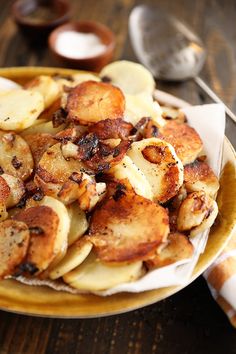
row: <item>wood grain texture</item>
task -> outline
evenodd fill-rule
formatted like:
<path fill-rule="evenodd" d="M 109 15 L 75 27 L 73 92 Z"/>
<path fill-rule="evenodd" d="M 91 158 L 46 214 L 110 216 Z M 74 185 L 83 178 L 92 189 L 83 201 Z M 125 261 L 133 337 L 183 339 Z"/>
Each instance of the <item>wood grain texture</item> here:
<path fill-rule="evenodd" d="M 191 285 L 174 296 L 154 305 L 126 314 L 104 318 L 84 320 L 46 319 L 16 315 L 0 311 L 0 354 L 62 354 L 66 353 L 91 354 L 177 354 L 181 353 L 194 354 L 223 353 L 236 354 L 236 343 L 235 330 L 230 326 L 226 317 L 212 299 L 204 280 L 200 278 Z M 208 53 L 207 60 L 201 75 L 227 104 L 236 112 L 236 28 L 235 24 L 236 12 L 236 5 L 234 0 L 200 0 L 196 1 L 182 0 L 158 0 L 154 1 L 116 0 L 85 0 L 70 0 L 73 10 L 73 19 L 85 19 L 98 20 L 106 24 L 116 33 L 117 45 L 114 59 L 122 58 L 136 60 L 129 41 L 127 23 L 129 12 L 136 3 L 155 3 L 176 15 L 191 25 L 203 39 L 206 45 Z M 45 46 L 30 46 L 21 35 L 9 15 L 12 0 L 1 0 L 0 23 L 0 67 L 31 65 L 51 66 L 56 65 Z M 192 82 L 188 82 L 176 84 L 158 82 L 159 87 L 195 104 L 200 103 L 210 102 L 209 98 Z M 234 145 L 236 144 L 235 124 L 227 120 L 226 134 Z"/>

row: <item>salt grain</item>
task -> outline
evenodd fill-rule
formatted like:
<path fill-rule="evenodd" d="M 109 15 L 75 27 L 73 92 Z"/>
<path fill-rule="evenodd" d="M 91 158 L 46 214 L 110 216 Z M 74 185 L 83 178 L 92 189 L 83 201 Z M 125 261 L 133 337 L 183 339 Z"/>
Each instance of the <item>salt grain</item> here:
<path fill-rule="evenodd" d="M 82 59 L 96 56 L 101 54 L 105 51 L 106 45 L 103 44 L 98 36 L 92 33 L 85 33 L 73 31 L 66 31 L 61 33 L 60 33 L 57 39 L 55 44 L 57 52 L 64 56 L 76 59 Z"/>

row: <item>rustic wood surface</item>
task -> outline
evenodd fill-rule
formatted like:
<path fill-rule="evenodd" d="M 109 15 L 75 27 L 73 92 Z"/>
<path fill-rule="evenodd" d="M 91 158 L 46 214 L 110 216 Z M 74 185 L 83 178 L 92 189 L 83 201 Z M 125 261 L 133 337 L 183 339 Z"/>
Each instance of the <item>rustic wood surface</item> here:
<path fill-rule="evenodd" d="M 32 353 L 43 354 L 75 353 L 84 354 L 155 354 L 182 354 L 187 353 L 196 354 L 221 353 L 232 354 L 236 353 L 236 338 L 235 331 L 230 325 L 226 317 L 212 298 L 203 278 L 198 278 L 194 283 L 174 296 L 154 305 L 129 313 L 105 318 L 84 320 L 45 319 L 0 312 L 0 354 Z M 203 39 L 206 45 L 208 53 L 207 60 L 201 75 L 221 98 L 236 112 L 236 28 L 235 24 L 236 14 L 236 4 L 234 0 L 200 0 L 196 1 L 184 0 L 168 0 L 146 1 L 142 3 L 156 3 L 165 9 L 171 11 L 191 25 Z M 115 32 L 117 40 L 115 59 L 122 58 L 136 60 L 128 38 L 127 21 L 129 13 L 133 6 L 140 2 L 133 0 L 85 0 L 71 0 L 74 19 L 83 19 L 98 20 L 106 24 Z M 0 7 L 0 67 L 32 65 L 43 66 L 53 66 L 57 65 L 50 56 L 46 46 L 28 45 L 17 29 L 10 16 L 11 0 L 1 0 Z M 159 87 L 195 104 L 200 103 L 211 102 L 206 96 L 192 81 L 178 84 L 158 83 Z M 236 146 L 236 129 L 235 124 L 227 120 L 226 134 Z"/>

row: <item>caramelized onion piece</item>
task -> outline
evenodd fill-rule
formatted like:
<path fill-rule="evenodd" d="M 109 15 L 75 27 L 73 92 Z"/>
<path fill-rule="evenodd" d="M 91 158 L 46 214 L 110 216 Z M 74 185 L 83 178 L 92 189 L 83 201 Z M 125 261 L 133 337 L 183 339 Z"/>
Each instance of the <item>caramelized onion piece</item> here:
<path fill-rule="evenodd" d="M 29 243 L 30 236 L 28 228 L 25 223 L 13 220 L 6 220 L 0 223 L 0 236 L 1 234 L 0 241 L 0 279 L 4 278 L 4 276 L 11 275 L 16 271 L 16 267 L 22 262 L 26 254 Z"/>
<path fill-rule="evenodd" d="M 103 120 L 96 123 L 90 126 L 89 127 L 89 132 L 94 133 L 95 133 L 98 138 L 103 140 L 108 139 L 115 139 L 119 138 L 123 140 L 127 139 L 129 136 L 133 128 L 132 124 L 127 122 L 120 118 L 114 119 L 108 119 L 110 118 Z"/>
<path fill-rule="evenodd" d="M 119 163 L 123 159 L 127 152 L 131 144 L 131 142 L 127 140 L 126 140 L 119 142 L 121 143 L 114 148 L 111 148 L 110 146 L 100 142 L 98 150 L 94 155 L 94 156 L 89 159 L 85 161 L 84 161 L 86 165 L 94 171 L 97 172 L 101 172 L 109 170 L 111 167 Z"/>

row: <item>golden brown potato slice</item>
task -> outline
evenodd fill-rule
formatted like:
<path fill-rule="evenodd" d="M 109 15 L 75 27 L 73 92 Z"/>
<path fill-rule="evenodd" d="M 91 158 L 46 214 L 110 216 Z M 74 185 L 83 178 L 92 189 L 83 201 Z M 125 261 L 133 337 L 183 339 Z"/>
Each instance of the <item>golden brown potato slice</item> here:
<path fill-rule="evenodd" d="M 13 217 L 18 220 L 25 220 L 25 223 L 29 226 L 31 234 L 31 241 L 26 260 L 26 265 L 29 264 L 33 265 L 35 272 L 40 272 L 46 269 L 50 266 L 54 267 L 65 255 L 67 248 L 67 239 L 70 226 L 70 221 L 68 213 L 65 206 L 59 201 L 50 197 L 44 197 L 38 204 L 38 206 L 35 206 L 22 211 Z"/>
<path fill-rule="evenodd" d="M 150 138 L 132 143 L 131 147 L 127 154 L 138 168 L 142 171 L 150 185 L 152 190 L 154 200 L 163 203 L 176 195 L 183 182 L 183 167 L 172 146 L 166 142 L 156 138 Z"/>
<path fill-rule="evenodd" d="M 34 167 L 32 155 L 29 147 L 25 140 L 17 134 L 13 132 L 8 132 L 0 131 L 0 164 L 1 170 L 7 174 L 20 178 L 23 180 L 27 179 L 31 174 L 33 170 L 33 165 Z"/>
<path fill-rule="evenodd" d="M 25 141 L 27 142 L 30 147 L 35 164 L 35 166 L 37 166 L 42 156 L 47 149 L 51 146 L 57 143 L 57 141 L 53 138 L 51 134 L 43 133 L 35 133 L 33 134 L 28 134 L 24 136 Z"/>
<path fill-rule="evenodd" d="M 193 254 L 194 248 L 192 244 L 186 235 L 176 232 L 169 234 L 167 240 L 167 245 L 159 252 L 154 256 L 149 259 L 146 263 L 149 269 L 153 269 L 153 268 L 166 266 L 170 264 L 174 263 L 178 261 L 190 258 Z"/>
<path fill-rule="evenodd" d="M 60 143 L 57 143 L 46 150 L 39 162 L 35 177 L 35 182 L 43 191 L 47 195 L 55 196 L 56 197 L 62 186 L 74 172 L 81 172 L 79 171 L 85 167 L 79 160 L 69 159 L 66 160 L 63 156 Z"/>
<path fill-rule="evenodd" d="M 29 91 L 39 93 L 43 96 L 45 109 L 46 108 L 50 107 L 51 104 L 56 101 L 59 96 L 60 92 L 59 88 L 57 84 L 52 78 L 52 77 L 45 75 L 40 75 L 35 78 L 27 83 L 24 87 Z"/>
<path fill-rule="evenodd" d="M 58 143 L 50 147 L 46 151 L 39 162 L 39 167 L 41 168 L 37 172 L 41 178 L 44 176 L 43 170 L 48 176 L 51 175 L 51 178 L 47 182 L 60 183 L 64 183 L 70 176 L 74 172 L 79 172 L 85 166 L 81 162 L 77 160 L 71 159 L 67 161 L 62 154 L 61 148 L 61 144 Z"/>
<path fill-rule="evenodd" d="M 70 246 L 82 236 L 83 236 L 86 231 L 88 228 L 88 223 L 85 212 L 80 208 L 77 202 L 75 202 L 70 205 L 67 208 L 71 221 L 70 228 L 68 236 L 68 245 Z"/>
<path fill-rule="evenodd" d="M 29 243 L 30 235 L 28 228 L 26 224 L 22 222 L 14 220 L 7 220 L 0 223 L 0 279 L 1 279 L 8 275 L 12 275 L 16 270 L 17 266 L 23 261 L 26 255 Z"/>
<path fill-rule="evenodd" d="M 9 208 L 14 206 L 19 203 L 20 200 L 23 196 L 25 192 L 25 189 L 23 181 L 19 178 L 3 173 L 0 177 L 0 195 L 1 195 L 1 180 L 4 179 L 8 186 L 10 191 L 10 193 L 7 199 L 6 200 L 6 207 Z M 1 200 L 1 196 L 0 196 L 0 200 Z"/>
<path fill-rule="evenodd" d="M 130 263 L 116 265 L 112 265 L 104 263 L 98 259 L 94 252 L 92 251 L 82 264 L 70 272 L 63 276 L 63 280 L 71 286 L 79 290 L 92 291 L 96 291 L 109 289 L 117 285 L 122 283 L 135 281 L 137 279 L 142 276 L 144 272 L 141 261 L 138 261 Z"/>
<path fill-rule="evenodd" d="M 41 206 L 45 206 L 50 208 L 57 214 L 59 219 L 59 223 L 56 242 L 55 243 L 55 252 L 56 256 L 52 263 L 55 264 L 61 260 L 64 256 L 66 252 L 68 244 L 68 236 L 70 228 L 71 219 L 69 215 L 69 212 L 65 205 L 60 201 L 50 196 L 44 196 L 43 199 L 40 192 L 39 197 L 41 198 L 32 198 L 28 199 L 26 205 L 25 209 Z M 14 211 L 13 216 L 16 215 Z"/>
<path fill-rule="evenodd" d="M 184 181 L 187 191 L 191 192 L 203 190 L 204 192 L 212 197 L 215 197 L 217 192 L 219 188 L 219 181 L 210 167 L 206 162 L 202 161 L 195 160 L 192 164 L 189 164 L 184 167 Z"/>
<path fill-rule="evenodd" d="M 93 246 L 91 242 L 84 238 L 78 240 L 70 247 L 69 247 L 65 256 L 57 265 L 57 266 L 50 271 L 49 276 L 52 279 L 57 279 L 64 275 L 80 265 L 86 258 L 89 254 Z"/>
<path fill-rule="evenodd" d="M 68 96 L 66 108 L 68 112 L 68 117 L 71 121 L 85 125 L 88 125 L 108 118 L 113 119 L 118 118 L 122 118 L 124 113 L 125 105 L 125 99 L 123 94 L 120 89 L 111 85 L 110 84 L 92 81 L 84 82 L 72 89 Z"/>
<path fill-rule="evenodd" d="M 202 191 L 198 191 L 200 192 L 195 192 L 188 194 L 187 198 L 181 204 L 178 212 L 177 221 L 177 227 L 179 231 L 191 231 L 190 235 L 193 236 L 211 227 L 218 213 L 218 208 L 216 202 Z"/>
<path fill-rule="evenodd" d="M 96 208 L 91 220 L 89 232 L 91 242 L 94 244 L 97 255 L 102 261 L 111 262 L 124 262 L 140 260 L 145 260 L 155 251 L 158 245 L 165 241 L 169 231 L 169 223 L 167 211 L 163 208 L 147 199 L 140 196 L 131 191 L 126 191 L 123 187 L 119 190 L 119 185 L 114 195 L 109 198 L 100 206 Z"/>
<path fill-rule="evenodd" d="M 19 212 L 14 218 L 15 220 L 22 221 L 27 225 L 30 231 L 30 243 L 29 247 L 25 261 L 26 264 L 29 263 L 35 267 L 35 272 L 40 272 L 46 269 L 56 256 L 55 247 L 58 232 L 59 218 L 55 211 L 51 208 L 47 206 L 36 206 Z"/>
<path fill-rule="evenodd" d="M 178 157 L 179 157 L 183 164 L 184 165 L 191 163 L 196 159 L 202 150 L 203 146 L 202 140 L 194 128 L 191 127 L 186 124 L 180 124 L 174 121 L 172 121 L 167 123 L 167 124 L 160 128 L 158 137 L 170 143 L 174 148 Z"/>

